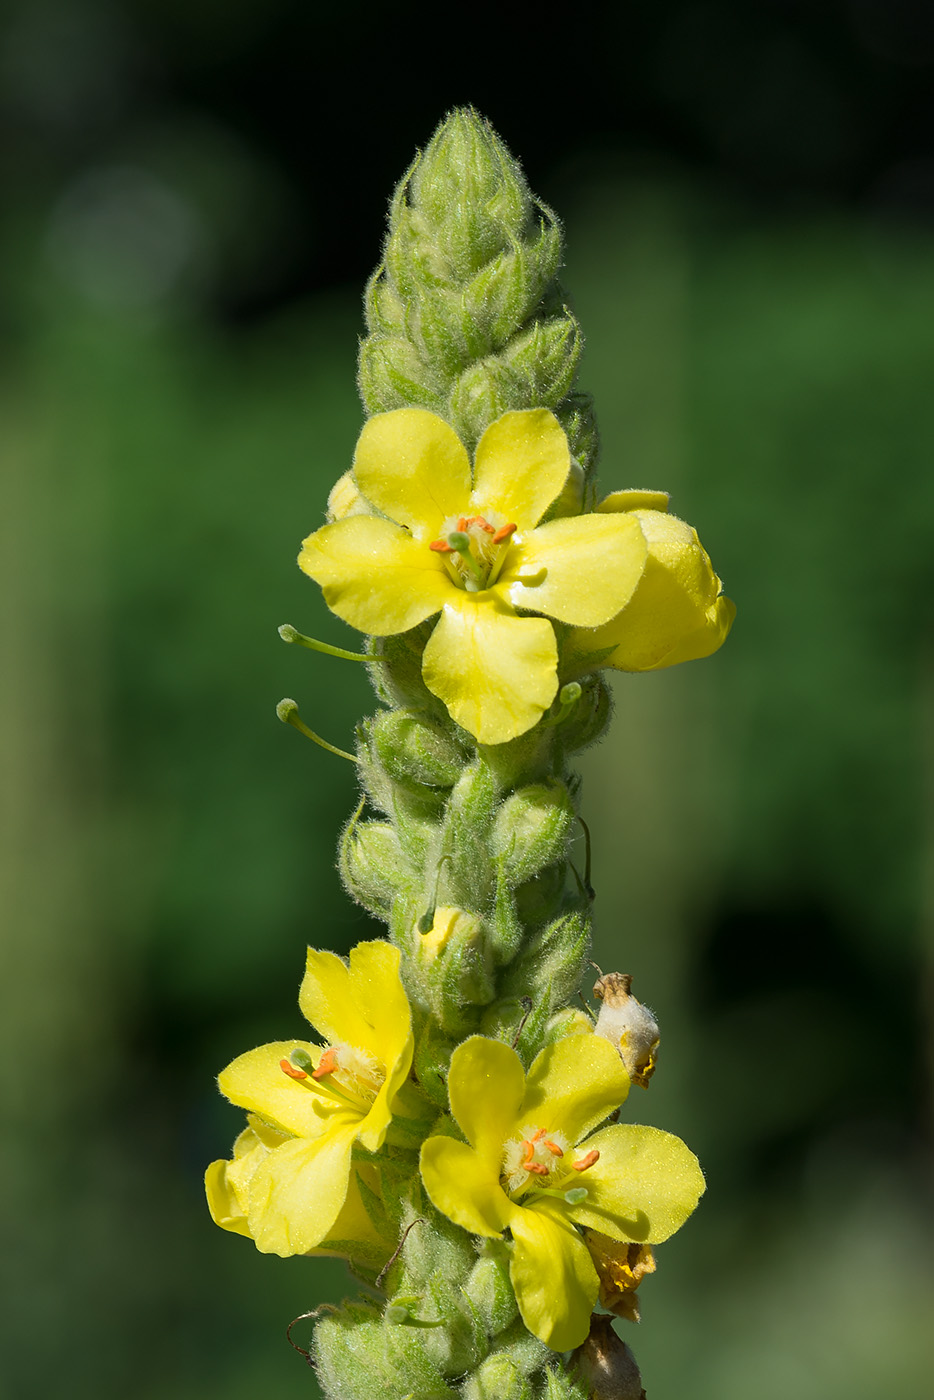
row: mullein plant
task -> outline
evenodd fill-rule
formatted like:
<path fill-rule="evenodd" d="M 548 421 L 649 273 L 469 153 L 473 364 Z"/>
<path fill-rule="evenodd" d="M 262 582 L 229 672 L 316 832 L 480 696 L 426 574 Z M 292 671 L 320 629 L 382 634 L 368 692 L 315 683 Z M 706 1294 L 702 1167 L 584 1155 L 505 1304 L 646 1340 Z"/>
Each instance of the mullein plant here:
<path fill-rule="evenodd" d="M 382 262 L 368 285 L 358 381 L 366 416 L 351 468 L 334 484 L 324 524 L 305 539 L 298 562 L 336 614 L 367 637 L 360 653 L 328 647 L 284 626 L 282 638 L 367 665 L 382 708 L 357 726 L 356 756 L 363 800 L 340 838 L 339 871 L 350 895 L 387 926 L 387 939 L 359 943 L 347 958 L 309 949 L 298 1003 L 314 1033 L 247 1051 L 220 1074 L 220 1090 L 248 1115 L 231 1157 L 208 1167 L 206 1192 L 214 1221 L 271 1254 L 344 1256 L 361 1287 L 357 1298 L 318 1311 L 311 1354 L 324 1395 L 339 1400 L 427 1400 L 456 1394 L 467 1400 L 622 1400 L 644 1394 L 637 1366 L 612 1319 L 638 1319 L 636 1288 L 655 1267 L 654 1248 L 685 1223 L 705 1187 L 698 1160 L 676 1136 L 619 1120 L 631 1084 L 649 1086 L 660 1030 L 623 973 L 599 976 L 595 1018 L 577 998 L 591 948 L 592 890 L 569 859 L 581 795 L 571 759 L 606 732 L 611 706 L 604 670 L 646 671 L 709 655 L 724 641 L 735 613 L 693 528 L 670 513 L 664 491 L 620 488 L 602 497 L 595 484 L 597 438 L 591 400 L 574 389 L 582 337 L 558 280 L 562 232 L 498 137 L 473 110 L 449 114 L 394 193 Z M 279 715 L 316 739 L 288 700 Z"/>

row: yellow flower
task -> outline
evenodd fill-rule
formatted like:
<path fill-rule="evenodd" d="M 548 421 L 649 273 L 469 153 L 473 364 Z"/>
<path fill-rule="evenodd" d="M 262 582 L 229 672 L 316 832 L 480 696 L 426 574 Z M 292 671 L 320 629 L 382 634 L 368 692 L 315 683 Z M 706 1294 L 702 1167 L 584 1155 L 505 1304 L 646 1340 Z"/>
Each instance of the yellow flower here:
<path fill-rule="evenodd" d="M 248 1115 L 248 1126 L 235 1140 L 232 1161 L 218 1160 L 210 1165 L 204 1178 L 209 1209 L 214 1221 L 223 1229 L 252 1238 L 249 1217 L 251 1187 L 254 1176 L 275 1149 L 289 1141 L 288 1135 L 277 1131 L 255 1115 Z M 308 1254 L 353 1258 L 375 1264 L 383 1264 L 392 1252 L 393 1244 L 381 1236 L 373 1224 L 363 1203 L 359 1178 L 370 1172 L 373 1177 L 364 1183 L 371 1191 L 378 1187 L 374 1172 L 364 1164 L 354 1168 L 350 1175 L 347 1196 L 330 1231 Z"/>
<path fill-rule="evenodd" d="M 221 1073 L 218 1085 L 229 1100 L 255 1115 L 235 1147 L 234 1161 L 215 1163 L 208 1169 L 207 1187 L 213 1215 L 225 1227 L 249 1235 L 263 1253 L 305 1254 L 339 1235 L 354 1216 L 351 1157 L 354 1142 L 374 1152 L 382 1145 L 391 1121 L 394 1104 L 408 1077 L 413 1051 L 410 1008 L 399 976 L 400 952 L 387 943 L 378 940 L 357 945 L 350 954 L 348 967 L 335 953 L 310 950 L 298 1001 L 304 1016 L 326 1037 L 327 1045 L 296 1041 L 272 1043 L 240 1056 Z"/>
<path fill-rule="evenodd" d="M 661 1242 L 674 1232 L 692 1212 L 705 1186 L 696 1158 L 678 1138 L 654 1128 L 618 1124 L 595 1130 L 626 1096 L 630 1082 L 615 1048 L 599 1036 L 573 1036 L 546 1047 L 534 1060 L 527 1077 L 517 1054 L 504 1043 L 476 1036 L 459 1045 L 452 1057 L 448 1081 L 451 1110 L 469 1142 L 438 1136 L 427 1139 L 421 1153 L 422 1180 L 434 1205 L 462 1228 L 480 1236 L 498 1236 L 508 1229 L 512 1234 L 511 1276 L 522 1316 L 530 1332 L 558 1352 L 583 1343 L 600 1289 L 599 1277 L 577 1226 L 597 1230 L 614 1240 L 640 1244 Z"/>
<path fill-rule="evenodd" d="M 554 414 L 542 409 L 507 413 L 488 428 L 479 442 L 472 475 L 467 452 L 449 424 L 424 409 L 406 408 L 374 416 L 364 425 L 352 465 L 355 486 L 381 515 L 345 514 L 305 539 L 299 566 L 321 585 L 329 608 L 359 630 L 379 636 L 401 633 L 441 613 L 422 656 L 424 681 L 461 726 L 486 745 L 508 741 L 532 727 L 557 694 L 557 645 L 550 618 L 576 627 L 596 628 L 611 621 L 629 601 L 642 574 L 648 552 L 639 522 L 632 513 L 592 514 L 538 523 L 565 485 L 572 467 L 567 440 Z"/>
<path fill-rule="evenodd" d="M 722 594 L 722 585 L 693 528 L 667 512 L 667 495 L 657 492 L 619 491 L 606 498 L 597 508 L 598 514 L 625 515 L 638 521 L 649 550 L 645 570 L 630 600 L 611 621 L 589 632 L 576 632 L 569 638 L 568 659 L 572 674 L 591 668 L 588 658 L 601 653 L 605 655 L 595 664 L 633 672 L 658 669 L 710 655 L 724 643 L 735 618 L 735 604 Z"/>

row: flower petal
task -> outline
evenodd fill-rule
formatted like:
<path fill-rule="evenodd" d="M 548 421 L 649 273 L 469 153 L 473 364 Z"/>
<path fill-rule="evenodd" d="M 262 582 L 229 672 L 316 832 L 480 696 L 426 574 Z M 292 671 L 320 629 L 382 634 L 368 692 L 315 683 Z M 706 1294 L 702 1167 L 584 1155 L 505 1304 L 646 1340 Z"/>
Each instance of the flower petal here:
<path fill-rule="evenodd" d="M 640 582 L 649 550 L 635 514 L 589 515 L 552 520 L 520 538 L 513 546 L 499 583 L 508 586 L 508 596 L 514 607 L 543 613 L 574 626 L 593 628 L 609 621 L 626 606 Z"/>
<path fill-rule="evenodd" d="M 588 1138 L 586 1148 L 599 1150 L 601 1156 L 594 1166 L 580 1174 L 580 1184 L 589 1188 L 587 1200 L 569 1210 L 575 1221 L 616 1239 L 636 1242 L 661 1243 L 677 1230 L 692 1213 L 706 1186 L 697 1158 L 679 1138 L 650 1126 L 612 1125 Z"/>
<path fill-rule="evenodd" d="M 601 1037 L 592 1034 L 567 1037 L 544 1048 L 536 1057 L 529 1070 L 526 1093 L 521 1112 L 522 1120 L 564 1132 L 571 1143 L 577 1143 L 620 1106 L 628 1095 L 630 1080 L 616 1049 Z"/>
<path fill-rule="evenodd" d="M 499 1236 L 510 1219 L 510 1203 L 500 1186 L 496 1169 L 482 1159 L 474 1149 L 449 1137 L 435 1136 L 427 1139 L 421 1148 L 420 1169 L 425 1188 L 435 1207 L 462 1228 L 474 1234 L 488 1236 Z"/>
<path fill-rule="evenodd" d="M 326 525 L 304 540 L 298 562 L 303 571 L 321 585 L 325 600 L 334 613 L 361 631 L 381 636 L 405 632 L 438 611 L 455 587 L 435 553 L 392 522 L 374 516 L 356 515 Z"/>
<path fill-rule="evenodd" d="M 643 672 L 709 656 L 724 643 L 737 610 L 731 600 L 722 595 L 721 583 L 694 529 L 676 517 L 659 511 L 638 509 L 628 516 L 606 518 L 637 518 L 648 543 L 648 559 L 641 579 L 629 603 L 612 620 L 594 632 L 573 639 L 573 649 L 595 653 L 614 646 L 616 650 L 599 664 L 623 670 Z"/>
<path fill-rule="evenodd" d="M 228 1231 L 250 1237 L 250 1230 L 246 1215 L 230 1180 L 228 1170 L 230 1163 L 223 1159 L 210 1163 L 205 1174 L 205 1189 L 209 1211 L 215 1224 Z"/>
<path fill-rule="evenodd" d="M 410 529 L 417 539 L 426 543 L 439 535 L 444 518 L 464 512 L 470 493 L 470 464 L 465 448 L 450 425 L 433 412 L 419 408 L 404 408 L 372 416 L 363 428 L 355 452 L 353 474 L 360 491 L 381 512 Z"/>
<path fill-rule="evenodd" d="M 225 1068 L 218 1077 L 218 1084 L 221 1091 L 232 1103 L 254 1113 L 284 1132 L 298 1136 L 317 1137 L 325 1130 L 324 1121 L 316 1109 L 323 1099 L 310 1079 L 296 1080 L 282 1071 L 280 1061 L 288 1058 L 293 1050 L 303 1049 L 316 1063 L 321 1051 L 319 1046 L 301 1041 L 291 1040 L 267 1044 L 241 1055 Z"/>
<path fill-rule="evenodd" d="M 384 1054 L 391 1043 L 394 1057 L 405 1040 L 410 1026 L 409 1006 L 399 975 L 400 951 L 383 940 L 373 940 L 351 948 L 348 963 L 330 950 L 307 949 L 305 973 L 299 993 L 299 1006 L 304 1016 L 330 1043 L 344 1041 L 387 1063 Z"/>
<path fill-rule="evenodd" d="M 553 628 L 542 618 L 520 618 L 492 590 L 475 596 L 456 589 L 457 597 L 446 605 L 423 653 L 423 677 L 428 688 L 445 703 L 454 720 L 483 744 L 499 744 L 531 729 L 551 703 L 557 690 L 557 650 Z"/>
<path fill-rule="evenodd" d="M 599 1294 L 599 1280 L 588 1249 L 558 1203 L 543 1200 L 532 1207 L 514 1207 L 509 1222 L 514 1240 L 510 1274 L 522 1318 L 531 1332 L 554 1351 L 565 1351 L 580 1345 L 589 1334 L 591 1312 Z"/>
<path fill-rule="evenodd" d="M 470 502 L 476 510 L 498 511 L 522 531 L 534 527 L 562 489 L 570 470 L 571 462 L 567 438 L 556 417 L 547 408 L 507 412 L 487 428 L 480 440 L 475 456 L 474 487 Z"/>
<path fill-rule="evenodd" d="M 518 1054 L 503 1042 L 474 1035 L 458 1046 L 452 1054 L 448 1077 L 451 1111 L 467 1138 L 484 1159 L 492 1162 L 498 1176 L 505 1141 L 518 1129 L 525 1088 L 525 1073 Z"/>
<path fill-rule="evenodd" d="M 294 1139 L 274 1150 L 259 1167 L 250 1182 L 249 1225 L 251 1234 L 259 1251 L 286 1256 L 305 1253 L 319 1245 L 332 1229 L 346 1199 L 351 1168 L 351 1150 L 360 1120 L 335 1116 L 326 1135 L 315 1140 Z"/>

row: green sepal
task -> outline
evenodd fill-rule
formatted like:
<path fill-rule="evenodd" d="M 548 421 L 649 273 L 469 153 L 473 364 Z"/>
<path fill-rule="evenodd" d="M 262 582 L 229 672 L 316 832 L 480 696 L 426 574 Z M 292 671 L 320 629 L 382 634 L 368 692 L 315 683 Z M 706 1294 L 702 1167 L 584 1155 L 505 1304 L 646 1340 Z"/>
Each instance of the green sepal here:
<path fill-rule="evenodd" d="M 412 791 L 413 795 L 425 797 L 434 789 L 450 790 L 458 780 L 467 759 L 464 751 L 451 734 L 413 710 L 395 709 L 370 722 L 369 737 L 380 762 L 389 778 Z"/>
<path fill-rule="evenodd" d="M 415 1019 L 415 1050 L 413 1062 L 413 1071 L 421 1088 L 431 1102 L 444 1109 L 448 1108 L 447 1073 L 455 1041 L 443 1033 L 435 1022 L 423 1011 L 419 1014 L 416 1010 Z"/>

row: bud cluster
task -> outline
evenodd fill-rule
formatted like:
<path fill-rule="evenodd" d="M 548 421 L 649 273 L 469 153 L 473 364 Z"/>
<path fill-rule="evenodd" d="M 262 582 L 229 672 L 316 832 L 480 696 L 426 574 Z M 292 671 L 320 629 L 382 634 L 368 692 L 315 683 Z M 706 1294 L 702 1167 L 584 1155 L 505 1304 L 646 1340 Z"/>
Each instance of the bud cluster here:
<path fill-rule="evenodd" d="M 590 397 L 572 391 L 582 347 L 580 329 L 556 277 L 562 260 L 562 234 L 555 215 L 530 193 L 521 169 L 488 125 L 471 110 L 452 112 L 403 178 L 394 196 L 382 263 L 371 280 L 366 293 L 367 335 L 360 348 L 359 383 L 364 405 L 371 414 L 411 405 L 428 408 L 446 418 L 471 450 L 486 427 L 508 410 L 542 407 L 553 409 L 568 437 L 578 470 L 554 514 L 579 512 L 586 480 L 591 476 L 596 456 L 596 431 Z"/>

